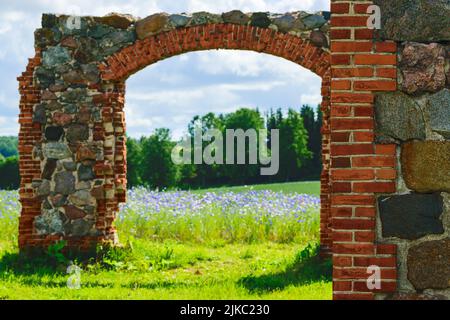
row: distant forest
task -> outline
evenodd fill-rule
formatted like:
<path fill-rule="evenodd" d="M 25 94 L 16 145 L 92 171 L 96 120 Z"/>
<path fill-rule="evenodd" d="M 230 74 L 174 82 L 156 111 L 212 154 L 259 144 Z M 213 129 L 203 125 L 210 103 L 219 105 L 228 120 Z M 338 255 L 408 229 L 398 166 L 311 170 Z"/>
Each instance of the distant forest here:
<path fill-rule="evenodd" d="M 217 164 L 209 165 L 203 164 L 199 165 L 191 164 L 175 165 L 171 159 L 172 148 L 178 143 L 172 139 L 170 130 L 165 128 L 157 129 L 149 136 L 138 139 L 127 137 L 127 178 L 129 187 L 144 186 L 155 189 L 174 188 L 182 189 L 216 187 L 216 186 L 282 182 L 306 180 L 319 180 L 321 171 L 321 139 L 322 115 L 318 106 L 315 111 L 312 107 L 304 105 L 300 110 L 289 109 L 286 113 L 279 109 L 262 115 L 258 109 L 241 108 L 235 112 L 224 114 L 209 113 L 201 116 L 195 116 L 187 126 L 187 130 L 192 139 L 196 128 L 200 128 L 204 132 L 209 129 L 217 129 L 224 133 L 226 129 L 267 129 L 270 134 L 270 129 L 280 129 L 280 165 L 278 174 L 271 176 L 260 176 L 260 165 L 223 165 Z M 18 137 L 0 137 L 0 189 L 18 189 L 20 183 L 18 161 Z M 203 142 L 205 147 L 212 142 Z M 269 149 L 271 144 L 269 135 Z"/>
<path fill-rule="evenodd" d="M 175 165 L 171 159 L 171 152 L 176 143 L 172 140 L 170 130 L 162 128 L 155 130 L 151 136 L 138 139 L 127 138 L 127 177 L 129 186 L 138 186 L 142 185 L 152 188 L 178 188 L 182 189 L 214 187 L 228 185 L 239 185 L 307 180 L 319 180 L 321 171 L 321 138 L 322 116 L 319 107 L 315 110 L 309 106 L 304 106 L 298 111 L 290 108 L 286 114 L 279 109 L 263 115 L 257 110 L 242 108 L 233 113 L 221 114 L 208 113 L 202 116 L 195 116 L 189 124 L 187 130 L 192 141 L 195 129 L 200 127 L 203 133 L 210 129 L 219 129 L 225 138 L 225 129 L 241 129 L 245 131 L 249 129 L 267 129 L 269 133 L 271 129 L 279 129 L 280 133 L 280 166 L 278 174 L 271 176 L 260 176 L 261 165 L 239 165 L 215 164 L 211 165 L 203 164 L 198 165 L 192 164 Z M 212 142 L 203 142 L 204 148 Z M 246 154 L 250 151 L 247 145 Z M 269 134 L 269 149 L 271 143 Z"/>
<path fill-rule="evenodd" d="M 0 189 L 6 189 L 10 190 L 19 188 L 20 180 L 19 176 L 18 155 L 18 137 L 0 137 Z"/>

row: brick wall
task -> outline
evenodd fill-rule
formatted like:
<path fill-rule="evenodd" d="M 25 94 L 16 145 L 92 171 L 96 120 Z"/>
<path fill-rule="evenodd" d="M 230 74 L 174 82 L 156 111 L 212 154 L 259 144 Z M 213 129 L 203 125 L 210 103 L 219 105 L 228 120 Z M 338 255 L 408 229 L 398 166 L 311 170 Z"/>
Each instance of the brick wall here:
<path fill-rule="evenodd" d="M 396 245 L 378 244 L 375 239 L 376 221 L 376 194 L 388 194 L 396 191 L 395 146 L 374 144 L 374 93 L 380 91 L 392 91 L 396 89 L 396 43 L 386 41 L 373 41 L 373 31 L 366 26 L 369 16 L 366 12 L 370 1 L 331 1 L 332 14 L 330 35 L 331 39 L 331 171 L 331 222 L 333 245 L 333 290 L 335 299 L 374 299 L 374 292 L 368 289 L 366 282 L 368 277 L 367 268 L 372 265 L 381 266 L 381 292 L 391 292 L 396 290 Z"/>
<path fill-rule="evenodd" d="M 124 104 L 126 79 L 146 66 L 172 56 L 197 50 L 222 49 L 240 49 L 267 53 L 287 59 L 322 77 L 323 144 L 322 155 L 324 169 L 321 176 L 321 233 L 322 255 L 333 255 L 333 299 L 422 299 L 450 297 L 448 260 L 450 256 L 450 179 L 449 175 L 450 99 L 449 24 L 450 15 L 444 0 L 396 0 L 351 1 L 347 0 L 331 0 L 331 15 L 326 12 L 310 16 L 297 12 L 279 16 L 260 13 L 250 14 L 234 11 L 220 15 L 205 13 L 186 15 L 156 14 L 140 20 L 118 14 L 107 17 L 81 17 L 81 30 L 69 30 L 64 27 L 68 16 L 43 15 L 42 28 L 35 32 L 36 54 L 19 80 L 20 102 L 20 128 L 19 140 L 22 212 L 19 229 L 19 245 L 21 249 L 46 245 L 65 238 L 71 247 L 89 248 L 101 242 L 118 242 L 113 223 L 120 203 L 126 201 L 126 158 Z M 367 7 L 375 3 L 381 7 L 382 29 L 377 31 L 367 28 Z M 366 282 L 369 276 L 368 266 L 380 267 L 382 288 L 369 290 Z"/>

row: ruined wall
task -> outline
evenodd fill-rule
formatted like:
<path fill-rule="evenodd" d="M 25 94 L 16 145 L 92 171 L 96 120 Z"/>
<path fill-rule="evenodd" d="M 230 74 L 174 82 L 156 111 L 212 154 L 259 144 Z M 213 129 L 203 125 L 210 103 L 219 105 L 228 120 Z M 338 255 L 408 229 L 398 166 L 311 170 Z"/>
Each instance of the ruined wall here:
<path fill-rule="evenodd" d="M 331 0 L 331 11 L 312 15 L 300 12 L 278 15 L 263 13 L 246 14 L 236 11 L 220 15 L 205 13 L 174 15 L 156 14 L 140 20 L 123 15 L 81 18 L 79 27 L 72 29 L 68 16 L 43 15 L 42 28 L 36 31 L 36 54 L 19 80 L 21 97 L 20 134 L 19 138 L 22 212 L 20 219 L 19 246 L 23 248 L 47 245 L 59 239 L 67 239 L 70 246 L 86 248 L 104 241 L 117 242 L 113 225 L 119 203 L 126 200 L 126 165 L 124 104 L 125 81 L 130 75 L 151 64 L 174 55 L 197 50 L 222 49 L 239 49 L 263 52 L 285 58 L 321 76 L 324 114 L 321 210 L 321 239 L 324 251 L 333 250 L 333 293 L 335 299 L 428 299 L 449 297 L 450 263 L 450 175 L 449 81 L 450 5 L 448 0 L 377 0 L 371 1 Z M 367 7 L 375 3 L 381 7 L 382 29 L 377 31 L 367 27 Z M 373 265 L 381 267 L 381 288 L 369 289 L 367 268 Z"/>
<path fill-rule="evenodd" d="M 450 0 L 421 1 L 417 0 L 398 1 L 377 0 L 373 1 L 380 6 L 382 15 L 382 28 L 378 34 L 377 38 L 394 40 L 398 45 L 397 53 L 398 63 L 398 88 L 395 92 L 377 94 L 375 99 L 376 141 L 385 144 L 395 144 L 397 157 L 396 192 L 378 196 L 377 229 L 377 240 L 383 242 L 397 244 L 398 292 L 393 298 L 428 299 L 450 299 L 450 90 Z"/>
<path fill-rule="evenodd" d="M 43 14 L 42 27 L 35 32 L 36 58 L 32 59 L 27 69 L 19 79 L 21 97 L 20 168 L 22 177 L 20 195 L 23 207 L 20 219 L 19 244 L 21 249 L 44 246 L 62 239 L 68 240 L 68 246 L 85 250 L 103 242 L 118 242 L 113 224 L 120 203 L 126 201 L 126 130 L 124 112 L 126 79 L 146 66 L 176 55 L 199 50 L 228 49 L 250 50 L 270 54 L 284 58 L 310 70 L 322 78 L 323 142 L 323 157 L 324 169 L 322 175 L 321 241 L 324 254 L 329 254 L 331 245 L 331 232 L 329 220 L 329 120 L 330 62 L 328 33 L 330 13 L 310 14 L 299 12 L 283 14 L 247 13 L 232 11 L 221 15 L 202 12 L 191 14 L 154 14 L 142 19 L 115 13 L 104 17 L 75 17 Z"/>
<path fill-rule="evenodd" d="M 449 0 L 409 0 L 339 1 L 331 1 L 332 18 L 330 35 L 332 57 L 331 140 L 331 179 L 332 193 L 331 204 L 333 247 L 333 283 L 334 299 L 448 299 L 450 291 L 450 205 L 449 201 L 450 179 L 450 110 L 449 81 L 450 5 Z M 370 264 L 381 268 L 381 289 L 369 290 L 364 281 L 368 277 L 367 268 Z M 381 15 L 381 29 L 367 28 L 368 7 L 374 4 L 379 6 Z"/>

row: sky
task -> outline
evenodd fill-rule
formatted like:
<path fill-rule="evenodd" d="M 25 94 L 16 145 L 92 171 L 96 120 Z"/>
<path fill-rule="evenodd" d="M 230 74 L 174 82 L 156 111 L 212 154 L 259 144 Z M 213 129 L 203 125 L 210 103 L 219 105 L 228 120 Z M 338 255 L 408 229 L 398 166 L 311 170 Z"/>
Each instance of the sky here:
<path fill-rule="evenodd" d="M 125 109 L 128 135 L 135 137 L 151 134 L 154 129 L 164 127 L 171 129 L 174 139 L 181 137 L 186 130 L 188 123 L 194 115 L 210 112 L 221 113 L 231 112 L 240 107 L 259 108 L 263 113 L 271 108 L 299 108 L 304 104 L 316 105 L 320 103 L 320 78 L 309 71 L 284 59 L 265 54 L 246 51 L 224 50 L 215 50 L 183 54 L 157 63 L 142 70 L 128 79 Z M 51 13 L 101 16 L 111 12 L 127 13 L 142 18 L 157 12 L 177 13 L 203 11 L 219 13 L 237 9 L 247 12 L 264 11 L 279 13 L 301 10 L 311 12 L 329 10 L 329 0 L 149 0 L 28 0 L 0 0 L 2 9 L 0 13 L 0 135 L 17 135 L 19 128 L 17 121 L 19 101 L 17 77 L 24 71 L 29 57 L 34 56 L 34 30 L 39 28 L 42 13 Z"/>

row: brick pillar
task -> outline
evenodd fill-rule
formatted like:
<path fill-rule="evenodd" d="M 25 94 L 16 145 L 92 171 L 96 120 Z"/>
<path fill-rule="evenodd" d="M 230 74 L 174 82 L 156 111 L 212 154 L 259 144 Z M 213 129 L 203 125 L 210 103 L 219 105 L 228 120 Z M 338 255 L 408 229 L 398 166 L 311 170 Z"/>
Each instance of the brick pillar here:
<path fill-rule="evenodd" d="M 331 206 L 333 241 L 333 287 L 334 299 L 374 299 L 374 292 L 391 292 L 396 290 L 396 247 L 392 245 L 377 244 L 375 240 L 376 220 L 376 193 L 395 193 L 395 145 L 376 145 L 374 141 L 374 91 L 396 91 L 396 44 L 392 42 L 374 42 L 374 31 L 367 28 L 367 7 L 373 3 L 369 1 L 339 1 L 333 0 L 331 4 L 332 17 L 331 26 L 331 62 L 332 66 L 331 97 Z M 366 282 L 369 275 L 366 269 L 372 264 L 381 267 L 381 290 L 369 290 Z"/>
<path fill-rule="evenodd" d="M 41 213 L 41 203 L 36 197 L 32 183 L 33 179 L 41 179 L 41 162 L 36 153 L 38 150 L 34 149 L 40 141 L 42 135 L 41 124 L 33 122 L 33 112 L 35 107 L 40 101 L 41 92 L 35 85 L 33 78 L 34 69 L 41 63 L 41 52 L 37 49 L 35 57 L 30 59 L 25 71 L 21 76 L 16 79 L 19 81 L 20 105 L 19 123 L 20 125 L 18 148 L 20 158 L 19 167 L 21 179 L 19 192 L 22 208 L 19 223 L 19 247 L 22 249 L 28 244 L 32 243 L 33 225 L 34 217 Z"/>

